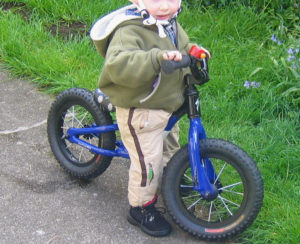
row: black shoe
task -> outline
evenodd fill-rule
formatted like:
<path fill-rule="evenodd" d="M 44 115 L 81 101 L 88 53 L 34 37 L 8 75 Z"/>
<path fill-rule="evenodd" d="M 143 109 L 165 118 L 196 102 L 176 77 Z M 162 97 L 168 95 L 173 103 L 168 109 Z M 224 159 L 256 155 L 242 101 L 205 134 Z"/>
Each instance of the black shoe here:
<path fill-rule="evenodd" d="M 146 207 L 130 207 L 129 213 L 127 219 L 131 224 L 135 225 L 139 225 L 142 231 L 152 236 L 160 237 L 168 235 L 171 231 L 171 226 L 165 219 L 162 215 L 165 211 L 162 212 L 155 208 L 153 204 Z"/>

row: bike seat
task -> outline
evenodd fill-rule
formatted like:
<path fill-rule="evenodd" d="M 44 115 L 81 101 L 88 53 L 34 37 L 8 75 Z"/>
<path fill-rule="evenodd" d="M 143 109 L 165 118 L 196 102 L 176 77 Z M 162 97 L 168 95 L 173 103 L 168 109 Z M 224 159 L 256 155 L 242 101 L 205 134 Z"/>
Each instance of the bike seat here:
<path fill-rule="evenodd" d="M 115 112 L 115 106 L 110 102 L 109 97 L 98 88 L 94 91 L 94 99 L 97 104 L 101 106 L 105 111 L 110 112 Z"/>

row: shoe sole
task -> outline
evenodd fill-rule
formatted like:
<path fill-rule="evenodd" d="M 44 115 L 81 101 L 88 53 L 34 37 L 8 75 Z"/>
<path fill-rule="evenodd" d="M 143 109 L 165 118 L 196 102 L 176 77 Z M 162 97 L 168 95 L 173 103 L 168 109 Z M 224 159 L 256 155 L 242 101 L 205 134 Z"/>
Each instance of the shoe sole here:
<path fill-rule="evenodd" d="M 132 217 L 129 214 L 127 217 L 128 222 L 133 225 L 135 226 L 139 226 L 142 231 L 147 234 L 153 236 L 157 237 L 161 237 L 169 235 L 171 231 L 171 228 L 170 230 L 162 231 L 152 231 L 146 228 L 140 223 Z"/>

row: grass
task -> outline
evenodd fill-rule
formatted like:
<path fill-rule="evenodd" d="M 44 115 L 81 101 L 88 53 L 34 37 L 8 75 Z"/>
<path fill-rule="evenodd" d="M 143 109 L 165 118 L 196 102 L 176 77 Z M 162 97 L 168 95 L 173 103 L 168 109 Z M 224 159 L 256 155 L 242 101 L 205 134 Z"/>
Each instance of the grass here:
<path fill-rule="evenodd" d="M 204 12 L 186 8 L 180 16 L 180 21 L 194 42 L 200 42 L 212 52 L 213 57 L 210 61 L 210 71 L 211 81 L 201 88 L 203 120 L 209 136 L 230 140 L 244 148 L 256 161 L 262 173 L 265 185 L 264 205 L 258 218 L 250 228 L 236 239 L 236 243 L 299 243 L 300 239 L 300 164 L 300 153 L 299 96 L 299 62 L 296 58 L 291 62 L 287 61 L 289 48 L 299 49 L 299 32 L 290 33 L 283 28 L 279 20 L 264 13 L 258 13 L 251 8 L 237 7 L 233 9 L 224 8 L 217 10 L 209 8 Z M 26 7 L 16 7 L 8 11 L 0 11 L 0 62 L 15 75 L 29 78 L 45 91 L 54 94 L 71 87 L 83 87 L 92 90 L 96 88 L 103 60 L 96 52 L 89 37 L 75 35 L 71 38 L 66 38 L 58 33 L 54 36 L 50 34 L 48 26 L 62 22 L 71 23 L 80 20 L 88 29 L 98 17 L 128 2 L 124 0 L 78 1 L 52 0 L 46 1 L 24 0 L 14 2 L 25 3 Z M 181 143 L 185 143 L 187 123 L 185 120 L 181 125 Z M 261 87 L 247 89 L 244 84 L 247 80 L 261 83 Z M 272 33 L 283 43 L 281 45 L 271 40 Z M 25 20 L 22 11 L 29 12 Z M 1 3 L 13 1 L 6 0 Z"/>

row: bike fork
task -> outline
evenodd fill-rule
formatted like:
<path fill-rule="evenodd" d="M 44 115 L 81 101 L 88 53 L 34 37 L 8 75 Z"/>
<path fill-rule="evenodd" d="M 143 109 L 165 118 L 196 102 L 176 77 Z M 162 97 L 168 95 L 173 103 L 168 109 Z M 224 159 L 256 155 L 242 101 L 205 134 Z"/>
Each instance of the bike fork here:
<path fill-rule="evenodd" d="M 185 83 L 187 84 L 187 88 L 186 92 L 188 99 L 188 112 L 190 123 L 189 137 L 188 146 L 189 152 L 190 164 L 194 186 L 194 190 L 198 191 L 204 199 L 209 200 L 215 199 L 218 195 L 218 190 L 214 183 L 216 178 L 216 174 L 211 161 L 209 158 L 203 159 L 201 156 L 200 144 L 199 143 L 201 139 L 206 139 L 206 134 L 203 126 L 201 120 L 201 115 L 200 102 L 198 92 L 195 86 L 195 79 L 189 75 L 185 77 Z"/>
<path fill-rule="evenodd" d="M 214 181 L 216 177 L 215 171 L 211 162 L 209 158 L 203 159 L 201 156 L 200 146 L 199 143 L 201 139 L 206 139 L 206 135 L 200 118 L 194 118 L 190 119 L 189 142 L 188 144 L 190 161 L 191 170 L 194 183 L 194 190 L 198 190 L 204 199 L 208 200 L 212 200 L 216 198 L 218 194 L 218 190 L 214 184 Z"/>

